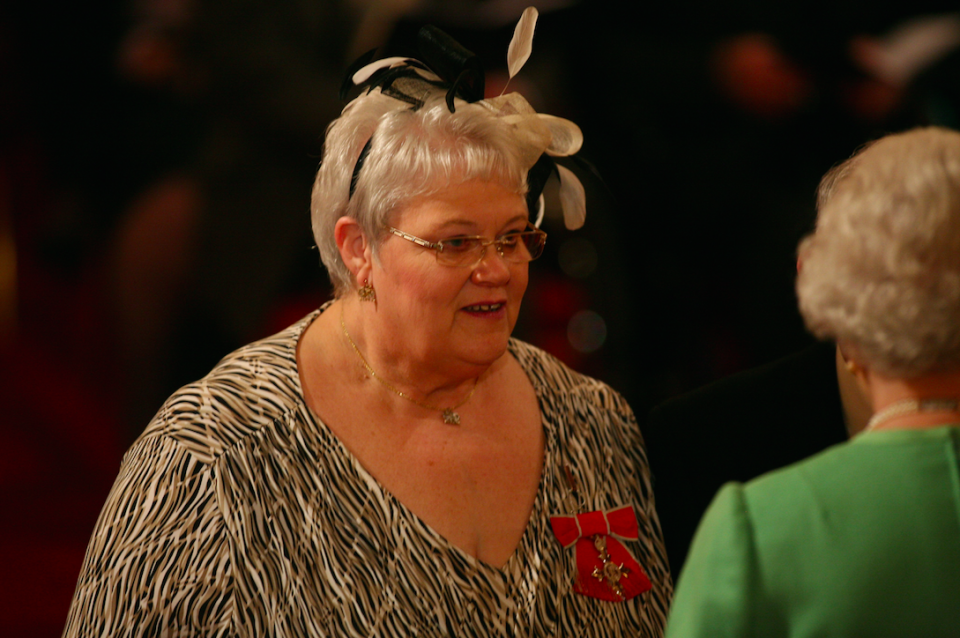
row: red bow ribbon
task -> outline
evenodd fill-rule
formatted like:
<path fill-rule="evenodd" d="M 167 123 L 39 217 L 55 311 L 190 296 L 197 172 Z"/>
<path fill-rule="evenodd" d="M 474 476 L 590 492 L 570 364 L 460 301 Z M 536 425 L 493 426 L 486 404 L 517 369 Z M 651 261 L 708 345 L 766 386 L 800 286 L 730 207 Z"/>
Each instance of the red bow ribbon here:
<path fill-rule="evenodd" d="M 620 540 L 637 540 L 639 536 L 638 523 L 632 506 L 622 506 L 606 511 L 594 511 L 571 516 L 551 516 L 550 521 L 554 534 L 565 549 L 575 544 L 578 570 L 578 578 L 574 588 L 578 593 L 605 600 L 620 601 L 632 598 L 652 587 L 651 583 L 636 560 Z"/>

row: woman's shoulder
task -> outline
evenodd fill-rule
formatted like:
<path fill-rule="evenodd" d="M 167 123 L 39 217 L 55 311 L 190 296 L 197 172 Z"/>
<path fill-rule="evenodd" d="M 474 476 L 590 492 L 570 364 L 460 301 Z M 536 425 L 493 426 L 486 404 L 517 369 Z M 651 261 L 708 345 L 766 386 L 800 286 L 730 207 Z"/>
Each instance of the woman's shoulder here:
<path fill-rule="evenodd" d="M 957 548 L 955 469 L 952 432 L 936 432 L 872 433 L 838 445 L 805 460 L 764 475 L 745 484 L 728 482 L 716 495 L 699 526 L 685 566 L 671 616 L 672 635 L 693 635 L 684 628 L 691 618 L 709 622 L 712 630 L 723 624 L 715 610 L 729 611 L 730 600 L 742 600 L 744 608 L 766 616 L 744 617 L 754 634 L 783 633 L 768 627 L 782 627 L 782 617 L 812 618 L 801 610 L 818 609 L 816 622 L 839 629 L 836 635 L 877 635 L 879 630 L 863 630 L 867 618 L 873 627 L 894 627 L 915 609 L 953 610 L 954 600 L 944 601 L 945 582 L 955 582 L 960 554 Z M 877 592 L 891 583 L 907 583 L 896 597 L 878 597 Z M 705 583 L 725 582 L 731 586 L 715 595 Z M 922 630 L 914 635 L 949 635 Z M 913 542 L 921 529 L 924 542 Z M 940 612 L 920 616 L 938 618 Z"/>
<path fill-rule="evenodd" d="M 870 499 L 868 495 L 877 491 L 902 491 L 912 484 L 941 479 L 953 469 L 948 460 L 960 436 L 960 429 L 947 426 L 925 430 L 910 430 L 871 432 L 859 435 L 848 441 L 837 444 L 798 462 L 760 476 L 745 485 L 745 493 L 752 503 L 768 503 L 772 510 L 781 509 L 784 497 L 823 503 L 840 499 Z M 871 486 L 869 490 L 845 489 L 864 482 Z"/>
<path fill-rule="evenodd" d="M 551 396 L 562 398 L 575 398 L 580 401 L 587 401 L 603 409 L 620 412 L 634 417 L 632 410 L 622 395 L 604 382 L 574 370 L 555 356 L 529 343 L 513 338 L 509 344 L 509 350 L 527 374 L 539 397 Z"/>
<path fill-rule="evenodd" d="M 910 512 L 915 521 L 926 515 L 927 499 L 934 492 L 941 492 L 945 502 L 951 501 L 952 467 L 934 435 L 922 436 L 910 432 L 901 437 L 864 436 L 835 445 L 808 458 L 762 475 L 744 484 L 730 482 L 720 491 L 728 496 L 735 493 L 743 513 L 755 528 L 755 540 L 761 547 L 774 548 L 789 547 L 798 537 L 813 538 L 825 521 L 832 527 L 841 526 L 860 530 L 875 524 L 879 527 L 890 526 L 875 518 L 891 511 Z"/>
<path fill-rule="evenodd" d="M 320 311 L 315 311 L 302 320 L 271 336 L 248 344 L 226 356 L 204 377 L 181 388 L 168 398 L 138 440 L 159 437 L 185 447 L 200 461 L 211 463 L 223 453 L 264 428 L 271 428 L 297 418 L 305 408 L 298 374 L 296 353 L 299 337 Z"/>

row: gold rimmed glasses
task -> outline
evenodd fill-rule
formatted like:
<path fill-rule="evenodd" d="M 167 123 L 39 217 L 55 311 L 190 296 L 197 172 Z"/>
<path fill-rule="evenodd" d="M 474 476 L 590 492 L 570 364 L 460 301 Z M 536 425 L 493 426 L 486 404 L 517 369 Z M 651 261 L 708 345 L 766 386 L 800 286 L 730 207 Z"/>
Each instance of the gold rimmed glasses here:
<path fill-rule="evenodd" d="M 485 255 L 487 247 L 493 245 L 500 257 L 509 262 L 518 263 L 525 263 L 536 259 L 542 254 L 547 235 L 545 232 L 528 225 L 525 230 L 508 232 L 495 239 L 488 239 L 482 236 L 458 236 L 434 242 L 414 236 L 393 227 L 386 227 L 392 234 L 412 242 L 417 245 L 435 251 L 438 263 L 447 266 L 467 266 L 474 267 L 481 262 Z"/>

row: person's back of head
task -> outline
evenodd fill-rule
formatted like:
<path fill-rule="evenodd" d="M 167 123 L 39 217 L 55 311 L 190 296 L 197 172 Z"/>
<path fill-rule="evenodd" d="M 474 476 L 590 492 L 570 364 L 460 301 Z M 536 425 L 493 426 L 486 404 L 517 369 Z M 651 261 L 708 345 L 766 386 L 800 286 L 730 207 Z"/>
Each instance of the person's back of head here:
<path fill-rule="evenodd" d="M 934 372 L 960 369 L 960 160 L 960 132 L 930 126 L 888 136 L 868 145 L 828 173 L 821 182 L 817 230 L 800 244 L 801 269 L 796 283 L 800 309 L 808 328 L 819 337 L 834 339 L 876 370 L 897 377 L 912 377 Z"/>

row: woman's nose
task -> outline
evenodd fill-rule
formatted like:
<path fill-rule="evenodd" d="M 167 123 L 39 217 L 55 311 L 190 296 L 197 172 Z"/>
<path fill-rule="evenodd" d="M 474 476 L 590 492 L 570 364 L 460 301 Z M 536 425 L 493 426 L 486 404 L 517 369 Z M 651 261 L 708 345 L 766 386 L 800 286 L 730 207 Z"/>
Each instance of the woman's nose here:
<path fill-rule="evenodd" d="M 498 251 L 496 245 L 489 245 L 484 247 L 479 261 L 473 270 L 472 277 L 475 283 L 482 283 L 490 285 L 501 285 L 509 280 L 511 275 L 509 267 L 505 259 Z"/>

